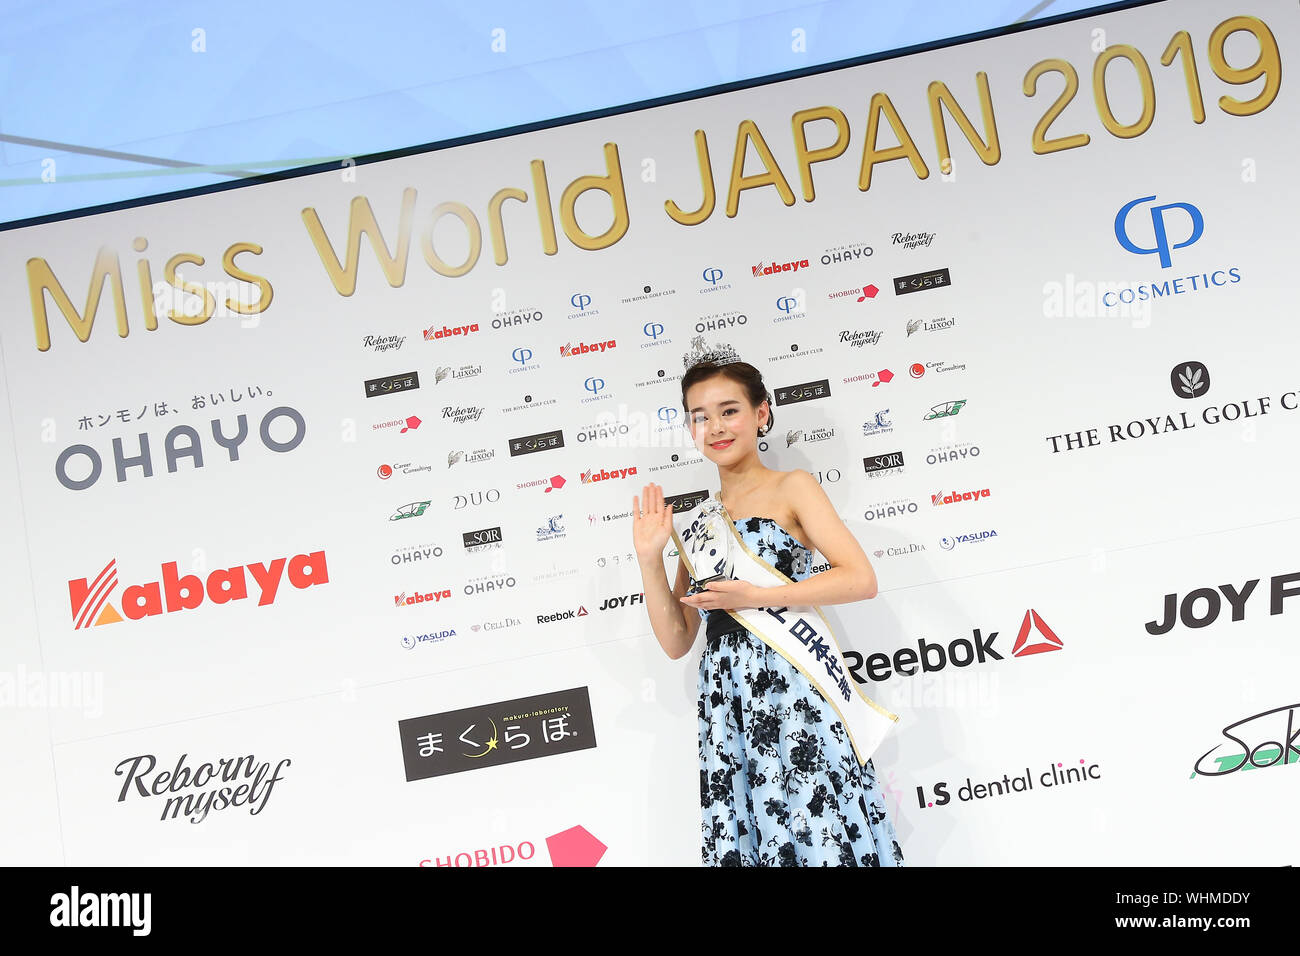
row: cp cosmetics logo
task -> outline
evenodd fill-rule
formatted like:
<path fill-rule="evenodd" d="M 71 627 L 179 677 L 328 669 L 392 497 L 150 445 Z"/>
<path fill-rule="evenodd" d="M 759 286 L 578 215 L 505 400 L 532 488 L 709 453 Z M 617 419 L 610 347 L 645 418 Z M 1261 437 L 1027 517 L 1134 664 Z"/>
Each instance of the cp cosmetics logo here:
<path fill-rule="evenodd" d="M 1244 718 L 1226 726 L 1220 731 L 1227 741 L 1218 744 L 1199 758 L 1194 765 L 1192 776 L 1222 776 L 1241 770 L 1250 770 L 1300 762 L 1300 749 L 1296 746 L 1300 735 L 1300 703 L 1293 703 Z"/>
<path fill-rule="evenodd" d="M 329 582 L 324 550 L 287 558 L 281 557 L 265 565 L 259 563 L 216 570 L 207 575 L 206 582 L 193 573 L 180 577 L 176 561 L 161 565 L 161 580 L 128 585 L 121 594 L 121 613 L 110 601 L 119 584 L 115 559 L 111 560 L 92 582 L 84 578 L 68 581 L 74 627 L 78 629 L 131 620 L 199 607 L 206 600 L 217 605 L 248 598 L 249 576 L 257 589 L 258 607 L 274 603 L 283 577 L 297 590 Z"/>
<path fill-rule="evenodd" d="M 1154 202 L 1156 196 L 1152 195 L 1132 200 L 1121 207 L 1115 218 L 1114 230 L 1117 241 L 1128 252 L 1141 255 L 1154 254 L 1158 255 L 1162 270 L 1172 266 L 1171 255 L 1172 250 L 1187 247 L 1199 240 L 1205 229 L 1202 215 L 1198 208 L 1188 203 L 1177 202 L 1154 206 L 1149 210 L 1150 214 L 1154 245 L 1150 248 L 1137 245 L 1130 237 L 1127 223 L 1130 211 L 1140 204 Z M 1185 226 L 1186 238 L 1170 246 L 1165 215 L 1168 210 L 1181 210 L 1186 215 L 1174 217 Z"/>

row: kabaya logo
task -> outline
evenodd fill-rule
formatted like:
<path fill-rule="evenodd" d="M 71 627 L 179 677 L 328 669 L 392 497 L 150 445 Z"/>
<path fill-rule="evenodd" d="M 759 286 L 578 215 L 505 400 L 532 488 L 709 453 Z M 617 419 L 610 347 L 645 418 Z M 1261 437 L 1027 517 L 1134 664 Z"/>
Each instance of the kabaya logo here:
<path fill-rule="evenodd" d="M 792 386 L 780 387 L 775 390 L 775 404 L 779 406 L 831 397 L 831 391 L 828 379 L 822 379 Z"/>
<path fill-rule="evenodd" d="M 248 598 L 248 576 L 256 586 L 258 607 L 274 604 L 283 578 L 299 590 L 329 582 L 325 551 L 318 551 L 273 560 L 268 566 L 259 563 L 214 570 L 204 580 L 193 574 L 180 576 L 177 562 L 161 564 L 161 580 L 127 586 L 121 595 L 121 613 L 109 602 L 118 586 L 116 559 L 111 559 L 93 582 L 83 578 L 68 581 L 74 630 L 129 620 L 198 608 L 206 599 L 215 605 Z"/>
<path fill-rule="evenodd" d="M 977 543 L 989 540 L 997 536 L 996 530 L 991 529 L 983 531 L 957 535 L 950 537 L 941 537 L 941 546 L 944 550 L 951 551 L 959 544 L 966 543 Z"/>
<path fill-rule="evenodd" d="M 462 533 L 463 546 L 467 551 L 474 552 L 499 549 L 503 544 L 502 529 L 498 526 L 490 528 L 481 529 Z"/>
<path fill-rule="evenodd" d="M 414 592 L 410 594 L 402 592 L 394 596 L 394 605 L 398 607 L 408 607 L 426 603 L 437 603 L 444 599 L 449 599 L 451 595 L 450 589 L 444 589 L 425 592 Z"/>
<path fill-rule="evenodd" d="M 1300 749 L 1297 745 L 1300 736 L 1300 703 L 1294 703 L 1262 712 L 1239 720 L 1224 727 L 1221 732 L 1228 741 L 1216 745 L 1200 757 L 1194 764 L 1191 778 L 1224 776 L 1240 770 L 1255 770 L 1273 766 L 1300 763 Z M 1226 748 L 1226 753 L 1215 754 Z"/>
<path fill-rule="evenodd" d="M 456 336 L 466 336 L 479 330 L 478 322 L 467 325 L 452 327 L 435 323 L 423 332 L 424 341 L 433 341 Z"/>
<path fill-rule="evenodd" d="M 90 488 L 98 481 L 103 471 L 103 462 L 99 452 L 87 444 L 73 444 L 64 449 L 55 460 L 55 475 L 60 484 L 69 490 L 80 491 Z M 262 418 L 258 431 L 262 444 L 267 450 L 278 453 L 288 453 L 299 447 L 305 436 L 305 420 L 295 408 L 280 406 L 269 410 Z M 178 459 L 190 458 L 195 471 L 204 467 L 203 451 L 197 430 L 189 425 L 178 425 L 167 432 L 163 440 L 168 474 L 178 472 Z M 116 479 L 118 483 L 127 481 L 127 468 L 139 468 L 143 477 L 152 478 L 154 471 L 148 433 L 142 432 L 137 435 L 139 453 L 127 456 L 122 438 L 113 439 L 112 445 Z M 246 415 L 236 417 L 236 434 L 228 437 L 222 432 L 220 419 L 211 419 L 210 426 L 214 440 L 226 450 L 232 463 L 240 460 L 240 448 L 249 434 Z M 88 474 L 82 478 L 73 478 L 68 473 L 68 463 L 75 456 L 83 456 L 89 463 Z M 276 420 L 283 417 L 292 423 L 292 434 L 282 441 L 272 437 L 271 429 Z"/>
<path fill-rule="evenodd" d="M 990 489 L 986 488 L 965 492 L 956 492 L 948 493 L 940 492 L 932 495 L 932 505 L 937 506 L 967 501 L 973 501 L 989 497 Z"/>
<path fill-rule="evenodd" d="M 1235 622 L 1245 620 L 1247 602 L 1262 579 L 1250 579 L 1239 588 L 1229 584 L 1198 588 L 1185 594 L 1180 605 L 1177 593 L 1165 594 L 1162 619 L 1146 622 L 1145 627 L 1148 634 L 1159 636 L 1170 632 L 1179 620 L 1187 628 L 1194 629 L 1206 627 L 1217 620 L 1223 607 L 1220 591 L 1231 609 L 1231 620 Z M 1274 616 L 1284 613 L 1284 599 L 1300 594 L 1300 587 L 1287 587 L 1300 581 L 1300 571 L 1271 576 L 1269 586 L 1269 615 Z M 1204 601 L 1204 613 L 1197 612 L 1197 601 Z"/>
<path fill-rule="evenodd" d="M 577 609 L 569 609 L 548 614 L 540 614 L 535 617 L 538 624 L 555 622 L 565 620 L 572 620 L 589 614 L 585 607 L 580 605 Z"/>
<path fill-rule="evenodd" d="M 599 470 L 590 469 L 581 473 L 581 481 L 585 484 L 633 476 L 637 475 L 637 466 L 631 466 L 627 468 L 614 468 L 611 472 L 603 468 Z"/>
<path fill-rule="evenodd" d="M 363 347 L 370 349 L 378 353 L 400 350 L 405 341 L 406 336 L 393 335 L 381 336 L 368 335 L 363 337 Z"/>
<path fill-rule="evenodd" d="M 809 268 L 809 263 L 807 259 L 803 259 L 780 263 L 761 262 L 751 267 L 753 276 L 757 277 L 785 273 L 796 272 L 800 270 Z"/>
<path fill-rule="evenodd" d="M 269 761 L 258 762 L 252 754 L 200 764 L 192 770 L 186 763 L 189 754 L 182 754 L 171 771 L 160 771 L 149 778 L 158 762 L 154 755 L 147 754 L 121 760 L 113 774 L 126 778 L 116 802 L 124 802 L 134 786 L 140 797 L 161 796 L 164 792 L 181 795 L 167 797 L 159 820 L 186 818 L 193 824 L 201 823 L 211 811 L 248 805 L 250 815 L 258 815 L 265 809 L 275 783 L 281 779 L 282 771 L 293 763 L 289 757 L 278 760 L 273 772 Z"/>
<path fill-rule="evenodd" d="M 644 592 L 639 592 L 630 594 L 610 597 L 597 609 L 603 611 L 626 607 L 637 604 L 644 604 Z"/>
<path fill-rule="evenodd" d="M 877 477 L 883 474 L 905 474 L 904 463 L 904 457 L 901 451 L 894 452 L 863 458 L 864 470 L 869 477 Z"/>
<path fill-rule="evenodd" d="M 583 354 L 596 353 L 602 353 L 617 347 L 616 339 L 593 343 L 580 343 L 576 346 L 566 342 L 564 345 L 560 346 L 560 353 L 562 357 L 570 357 Z"/>
<path fill-rule="evenodd" d="M 1005 657 L 992 646 L 1000 633 L 994 630 L 985 638 L 979 628 L 974 628 L 971 639 L 957 638 L 946 645 L 919 640 L 915 649 L 908 647 L 898 649 L 892 656 L 882 653 L 871 654 L 864 661 L 861 654 L 847 650 L 844 655 L 854 679 L 859 683 L 882 682 L 896 675 L 913 676 L 919 672 L 930 673 L 942 670 L 950 664 L 955 667 L 964 667 L 993 660 L 1000 661 Z M 1035 610 L 1029 609 L 1025 613 L 1018 635 L 1011 649 L 1012 657 L 1024 657 L 1062 649 L 1063 643 Z M 865 669 L 866 677 L 859 672 Z"/>
<path fill-rule="evenodd" d="M 879 342 L 883 332 L 879 330 L 840 330 L 839 335 L 839 342 L 853 348 L 859 348 L 870 345 L 874 346 Z"/>

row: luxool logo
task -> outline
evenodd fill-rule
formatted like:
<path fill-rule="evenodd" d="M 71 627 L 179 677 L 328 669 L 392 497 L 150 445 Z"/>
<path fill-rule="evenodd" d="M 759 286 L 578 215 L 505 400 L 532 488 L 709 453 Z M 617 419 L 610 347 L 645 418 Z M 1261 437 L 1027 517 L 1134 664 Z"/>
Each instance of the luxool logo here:
<path fill-rule="evenodd" d="M 509 439 L 509 452 L 511 457 L 556 449 L 564 447 L 563 430 L 555 430 L 542 433 Z"/>
<path fill-rule="evenodd" d="M 1100 779 L 1100 769 L 1097 763 L 1088 764 L 1084 759 L 1080 759 L 1077 766 L 1065 767 L 1063 760 L 1050 764 L 1048 769 L 1036 775 L 1026 766 L 1022 775 L 1004 774 L 1000 780 L 996 778 L 986 783 L 972 783 L 970 776 L 957 790 L 957 797 L 960 802 L 967 802 L 1015 793 L 1034 791 L 1035 775 L 1041 788 L 1053 788 L 1068 784 Z M 925 787 L 916 787 L 918 806 L 922 809 L 945 806 L 952 801 L 951 782 L 939 781 L 930 786 L 933 796 L 933 800 L 926 798 Z"/>
<path fill-rule="evenodd" d="M 632 466 L 627 468 L 614 468 L 611 472 L 603 468 L 598 471 L 594 469 L 589 469 L 581 473 L 581 482 L 586 484 L 629 477 L 637 474 L 637 466 Z"/>
<path fill-rule="evenodd" d="M 1177 592 L 1164 595 L 1163 619 L 1145 623 L 1146 632 L 1156 637 L 1169 633 L 1178 621 L 1190 629 L 1203 628 L 1215 622 L 1219 616 L 1222 608 L 1221 592 L 1231 609 L 1231 620 L 1235 622 L 1245 620 L 1247 602 L 1262 579 L 1250 579 L 1239 588 L 1231 584 L 1221 584 L 1216 587 L 1202 587 L 1188 592 L 1179 604 Z M 1269 615 L 1273 616 L 1283 614 L 1285 598 L 1300 595 L 1300 587 L 1287 587 L 1300 581 L 1300 571 L 1271 576 L 1269 588 Z M 1197 601 L 1204 601 L 1204 613 L 1197 613 Z"/>
<path fill-rule="evenodd" d="M 408 607 L 426 603 L 437 603 L 444 599 L 449 599 L 451 595 L 450 589 L 444 589 L 427 592 L 414 592 L 408 595 L 406 591 L 394 596 L 394 605 L 398 607 Z"/>
<path fill-rule="evenodd" d="M 566 536 L 562 513 L 549 517 L 546 524 L 537 528 L 537 541 L 540 542 L 562 538 Z"/>
<path fill-rule="evenodd" d="M 588 344 L 583 342 L 575 346 L 567 342 L 560 347 L 560 353 L 563 358 L 592 353 L 602 353 L 617 347 L 616 339 Z"/>
<path fill-rule="evenodd" d="M 945 402 L 938 405 L 932 406 L 930 412 L 923 416 L 923 420 L 932 420 L 947 417 L 952 417 L 957 415 L 968 401 L 964 399 Z"/>
<path fill-rule="evenodd" d="M 630 594 L 616 596 L 607 598 L 604 602 L 598 609 L 600 611 L 612 610 L 618 608 L 627 607 L 636 604 L 644 604 L 644 592 L 638 592 Z"/>
<path fill-rule="evenodd" d="M 828 379 L 824 379 L 792 386 L 776 388 L 775 402 L 778 406 L 826 398 L 831 396 L 831 391 Z"/>
<path fill-rule="evenodd" d="M 994 631 L 984 638 L 979 628 L 974 628 L 972 639 L 957 638 L 946 645 L 919 639 L 916 648 L 906 647 L 898 649 L 892 656 L 882 653 L 871 654 L 864 661 L 861 654 L 847 650 L 844 656 L 857 683 L 882 682 L 896 675 L 911 676 L 943 670 L 950 664 L 955 667 L 964 667 L 993 660 L 1000 661 L 1005 657 L 992 647 L 1000 632 Z M 1025 657 L 1063 649 L 1063 642 L 1034 609 L 1028 609 L 1010 653 L 1014 657 Z"/>
<path fill-rule="evenodd" d="M 1189 400 L 1203 397 L 1207 394 L 1210 386 L 1210 379 L 1208 368 L 1200 362 L 1189 361 L 1181 363 L 1173 368 L 1170 374 L 1171 386 L 1175 394 L 1180 398 Z"/>
<path fill-rule="evenodd" d="M 430 499 L 425 501 L 409 503 L 400 507 L 390 516 L 389 520 L 393 521 L 422 516 L 427 508 L 431 503 Z"/>
<path fill-rule="evenodd" d="M 996 530 L 991 529 L 983 531 L 956 535 L 952 537 L 941 537 L 941 547 L 947 551 L 953 550 L 958 544 L 969 543 L 977 543 L 989 540 L 997 536 Z"/>
<path fill-rule="evenodd" d="M 906 325 L 906 333 L 907 337 L 920 330 L 928 332 L 947 330 L 955 326 L 955 317 L 941 317 L 930 321 L 918 319 L 909 320 Z"/>
<path fill-rule="evenodd" d="M 795 272 L 809 267 L 808 259 L 803 259 L 784 263 L 771 263 L 763 262 L 751 267 L 753 277 L 772 275 L 787 272 Z"/>
<path fill-rule="evenodd" d="M 1195 762 L 1191 778 L 1224 776 L 1240 770 L 1248 771 L 1279 765 L 1288 765 L 1300 762 L 1300 749 L 1297 745 L 1300 736 L 1300 703 L 1294 703 L 1259 713 L 1227 725 L 1220 733 L 1228 740 L 1210 749 Z"/>
<path fill-rule="evenodd" d="M 943 268 L 896 278 L 893 281 L 895 295 L 902 295 L 951 286 L 951 279 L 948 268 Z"/>
<path fill-rule="evenodd" d="M 161 581 L 127 585 L 121 595 L 121 613 L 110 601 L 119 584 L 115 559 L 110 560 L 93 581 L 83 578 L 68 581 L 74 630 L 129 620 L 139 620 L 145 617 L 198 608 L 206 599 L 215 605 L 248 598 L 249 576 L 257 588 L 258 606 L 267 606 L 275 602 L 283 578 L 299 590 L 329 582 L 325 551 L 317 551 L 274 560 L 267 565 L 259 563 L 214 570 L 203 580 L 194 574 L 180 575 L 176 561 L 161 564 Z"/>
<path fill-rule="evenodd" d="M 478 323 L 473 323 L 469 325 L 452 327 L 444 325 L 440 327 L 436 324 L 431 326 L 423 332 L 424 341 L 433 341 L 456 336 L 466 336 L 471 333 L 480 331 Z"/>
<path fill-rule="evenodd" d="M 986 488 L 967 492 L 937 493 L 932 495 L 932 506 L 938 506 L 967 501 L 973 501 L 990 496 L 990 489 Z"/>
<path fill-rule="evenodd" d="M 419 388 L 418 372 L 413 372 L 373 379 L 364 381 L 365 396 L 367 398 L 399 393 Z"/>
<path fill-rule="evenodd" d="M 586 607 L 581 605 L 576 609 L 571 609 L 545 614 L 540 614 L 536 616 L 537 623 L 550 623 L 560 621 L 572 620 L 584 616 L 588 616 L 589 612 L 584 608 Z"/>
<path fill-rule="evenodd" d="M 1199 240 L 1204 230 L 1204 222 L 1200 209 L 1188 203 L 1176 202 L 1152 207 L 1150 211 L 1154 244 L 1151 248 L 1140 247 L 1129 236 L 1127 222 L 1130 211 L 1140 204 L 1154 201 L 1157 196 L 1151 195 L 1132 200 L 1120 208 L 1114 222 L 1114 233 L 1121 247 L 1132 254 L 1145 255 L 1154 254 L 1158 255 L 1162 270 L 1172 266 L 1171 250 L 1187 247 Z M 1170 246 L 1165 223 L 1165 211 L 1179 209 L 1186 213 L 1190 223 L 1187 238 Z"/>
<path fill-rule="evenodd" d="M 484 367 L 480 364 L 468 364 L 457 367 L 445 366 L 436 366 L 434 373 L 434 386 L 448 379 L 455 381 L 467 379 L 476 377 L 482 373 Z"/>

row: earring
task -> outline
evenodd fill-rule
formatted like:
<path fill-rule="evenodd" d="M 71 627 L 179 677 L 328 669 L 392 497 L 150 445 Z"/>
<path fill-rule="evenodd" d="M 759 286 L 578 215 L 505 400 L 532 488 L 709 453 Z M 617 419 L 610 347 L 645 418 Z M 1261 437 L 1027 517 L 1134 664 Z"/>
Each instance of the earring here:
<path fill-rule="evenodd" d="M 766 436 L 769 433 L 771 426 L 770 422 L 766 422 L 758 428 L 757 432 L 760 437 Z"/>

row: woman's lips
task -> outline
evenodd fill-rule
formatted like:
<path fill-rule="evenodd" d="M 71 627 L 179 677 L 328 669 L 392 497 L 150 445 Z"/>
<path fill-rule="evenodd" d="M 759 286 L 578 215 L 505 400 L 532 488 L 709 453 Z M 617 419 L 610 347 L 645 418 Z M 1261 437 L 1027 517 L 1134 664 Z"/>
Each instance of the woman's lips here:
<path fill-rule="evenodd" d="M 724 440 L 710 443 L 710 446 L 716 450 L 722 450 L 728 447 L 733 443 L 734 439 Z"/>

